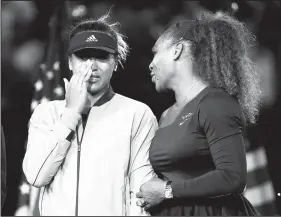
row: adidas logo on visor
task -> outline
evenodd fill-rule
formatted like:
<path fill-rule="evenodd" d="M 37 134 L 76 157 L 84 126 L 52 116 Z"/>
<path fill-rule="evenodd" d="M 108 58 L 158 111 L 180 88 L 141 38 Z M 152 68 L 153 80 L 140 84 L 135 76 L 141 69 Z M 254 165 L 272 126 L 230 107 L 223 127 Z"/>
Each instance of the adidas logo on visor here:
<path fill-rule="evenodd" d="M 92 35 L 86 39 L 86 42 L 91 42 L 96 41 L 94 42 L 98 41 L 94 35 Z"/>

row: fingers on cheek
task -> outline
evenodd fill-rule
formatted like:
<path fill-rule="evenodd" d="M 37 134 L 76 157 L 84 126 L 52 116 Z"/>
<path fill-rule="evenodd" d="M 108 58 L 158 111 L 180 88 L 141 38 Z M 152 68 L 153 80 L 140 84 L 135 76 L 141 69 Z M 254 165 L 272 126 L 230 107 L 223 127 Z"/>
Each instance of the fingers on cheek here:
<path fill-rule="evenodd" d="M 91 74 L 91 70 L 89 68 L 85 75 L 85 78 L 90 78 Z"/>
<path fill-rule="evenodd" d="M 87 69 L 86 73 L 86 77 L 90 75 L 91 75 L 91 69 L 92 67 L 90 63 L 89 66 Z"/>
<path fill-rule="evenodd" d="M 80 76 L 84 78 L 85 77 L 86 77 L 89 71 L 89 69 L 88 65 L 85 65 L 81 71 Z"/>

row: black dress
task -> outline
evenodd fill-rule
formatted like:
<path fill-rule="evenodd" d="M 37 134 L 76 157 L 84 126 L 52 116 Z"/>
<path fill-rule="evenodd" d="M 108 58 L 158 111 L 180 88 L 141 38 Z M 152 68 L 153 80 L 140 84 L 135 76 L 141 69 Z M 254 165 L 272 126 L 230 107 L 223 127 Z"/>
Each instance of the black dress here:
<path fill-rule="evenodd" d="M 1 125 L 1 210 L 2 208 L 3 207 L 7 192 L 6 177 L 6 151 L 5 140 L 4 135 L 3 128 Z"/>
<path fill-rule="evenodd" d="M 250 215 L 251 210 L 245 209 L 245 206 L 251 209 L 252 207 L 248 200 L 242 196 L 246 181 L 246 159 L 243 135 L 246 125 L 245 118 L 237 101 L 223 90 L 215 88 L 207 87 L 198 94 L 195 98 L 185 105 L 183 109 L 172 124 L 159 128 L 152 142 L 149 155 L 151 163 L 159 178 L 172 181 L 173 199 L 165 201 L 149 210 L 151 215 L 168 216 L 219 215 Z"/>

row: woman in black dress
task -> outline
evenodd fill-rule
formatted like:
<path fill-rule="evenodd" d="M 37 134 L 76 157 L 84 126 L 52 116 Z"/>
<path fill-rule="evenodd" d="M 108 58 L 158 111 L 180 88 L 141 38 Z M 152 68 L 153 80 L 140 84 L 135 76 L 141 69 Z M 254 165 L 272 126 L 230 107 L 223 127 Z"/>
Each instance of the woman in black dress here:
<path fill-rule="evenodd" d="M 175 94 L 176 102 L 163 113 L 159 123 L 160 127 L 152 142 L 150 150 L 150 161 L 158 177 L 144 184 L 137 195 L 140 199 L 138 204 L 153 215 L 177 216 L 202 215 L 258 215 L 249 202 L 242 194 L 246 185 L 246 160 L 244 138 L 246 124 L 255 122 L 258 113 L 260 97 L 258 74 L 254 64 L 247 58 L 249 45 L 254 41 L 254 37 L 243 24 L 228 15 L 220 13 L 204 15 L 200 20 L 193 21 L 183 20 L 173 25 L 161 35 L 153 48 L 154 58 L 150 65 L 152 79 L 158 92 L 172 90 Z"/>

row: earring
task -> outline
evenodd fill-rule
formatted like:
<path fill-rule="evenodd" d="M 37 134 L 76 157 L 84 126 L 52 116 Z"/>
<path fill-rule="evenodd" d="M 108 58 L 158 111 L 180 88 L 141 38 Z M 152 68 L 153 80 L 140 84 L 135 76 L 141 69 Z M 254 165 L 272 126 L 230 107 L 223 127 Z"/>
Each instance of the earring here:
<path fill-rule="evenodd" d="M 117 71 L 117 65 L 115 65 L 114 71 Z"/>

